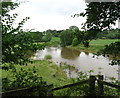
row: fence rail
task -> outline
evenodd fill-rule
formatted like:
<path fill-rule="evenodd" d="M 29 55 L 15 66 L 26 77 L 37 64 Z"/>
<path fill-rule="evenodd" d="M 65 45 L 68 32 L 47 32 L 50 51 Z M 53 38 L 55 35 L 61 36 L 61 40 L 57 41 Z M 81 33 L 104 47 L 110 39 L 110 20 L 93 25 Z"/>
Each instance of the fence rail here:
<path fill-rule="evenodd" d="M 120 89 L 120 86 L 118 85 L 113 84 L 105 81 L 97 80 L 100 82 L 104 84 L 105 85 L 110 86 L 117 89 Z"/>
<path fill-rule="evenodd" d="M 98 84 L 99 89 L 98 87 L 99 90 L 99 94 L 100 96 L 104 95 L 104 85 L 106 85 L 120 90 L 120 86 L 118 85 L 113 84 L 102 80 L 104 79 L 103 75 L 99 75 L 97 80 Z"/>
<path fill-rule="evenodd" d="M 88 80 L 84 80 L 76 83 L 66 85 L 55 88 L 53 88 L 53 84 L 49 85 L 42 86 L 44 87 L 48 87 L 49 89 L 48 96 L 53 96 L 53 91 L 59 90 L 62 89 L 71 87 L 85 84 L 86 83 L 90 84 L 89 85 L 89 89 L 90 95 L 96 96 L 95 95 L 95 83 L 96 79 L 98 83 L 99 94 L 97 95 L 101 96 L 104 95 L 104 85 L 109 85 L 107 86 L 113 87 L 117 89 L 120 89 L 120 86 L 118 85 L 113 84 L 108 82 L 103 81 L 103 75 L 98 75 L 98 79 L 97 80 L 95 76 L 90 76 Z M 40 86 L 35 86 L 37 87 L 24 88 L 15 90 L 5 91 L 7 92 L 2 92 L 3 97 L 4 96 L 15 93 L 15 92 L 19 92 L 24 91 L 22 92 L 27 91 L 29 92 L 30 90 L 37 89 L 38 88 L 39 90 Z"/>
<path fill-rule="evenodd" d="M 23 91 L 27 92 L 28 90 L 28 92 L 34 89 L 36 89 L 40 88 L 39 84 L 38 86 L 31 87 L 27 88 L 23 88 L 19 89 L 6 91 L 4 92 L 0 92 L 1 95 L 2 93 L 2 96 L 6 96 L 7 94 L 7 96 L 11 94 L 15 95 L 13 94 L 17 92 L 23 92 L 21 91 L 25 92 Z M 45 85 L 41 87 L 48 87 L 48 88 L 53 87 L 53 84 L 49 85 Z"/>
<path fill-rule="evenodd" d="M 66 88 L 75 86 L 84 84 L 90 81 L 88 80 L 90 79 L 79 82 L 75 83 L 62 86 L 61 87 L 53 88 L 52 91 L 58 90 Z"/>

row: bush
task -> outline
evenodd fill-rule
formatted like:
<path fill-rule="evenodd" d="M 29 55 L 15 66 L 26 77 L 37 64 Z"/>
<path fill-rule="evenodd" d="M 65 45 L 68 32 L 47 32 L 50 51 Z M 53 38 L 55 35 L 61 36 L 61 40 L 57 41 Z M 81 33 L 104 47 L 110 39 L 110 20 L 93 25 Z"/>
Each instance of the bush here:
<path fill-rule="evenodd" d="M 89 42 L 88 41 L 84 41 L 83 43 L 84 47 L 89 47 Z"/>
<path fill-rule="evenodd" d="M 79 43 L 78 39 L 76 38 L 74 38 L 72 42 L 72 46 L 77 46 Z"/>
<path fill-rule="evenodd" d="M 44 81 L 43 81 L 42 77 L 40 77 L 37 73 L 36 74 L 37 70 L 35 67 L 26 69 L 24 68 L 17 69 L 16 67 L 13 67 L 10 72 L 12 73 L 9 75 L 9 77 L 2 78 L 2 91 L 6 91 L 25 88 L 35 87 L 40 86 L 37 88 L 32 89 L 28 94 L 26 91 L 21 91 L 21 93 L 19 92 L 14 93 L 18 96 L 38 96 L 38 95 L 42 96 L 46 96 L 47 94 L 47 88 L 42 87 L 45 85 L 46 85 L 48 84 Z M 7 95 L 10 96 L 14 96 L 14 94 L 12 95 Z M 6 94 L 5 96 L 7 96 Z"/>
<path fill-rule="evenodd" d="M 53 57 L 49 54 L 45 55 L 44 59 L 51 59 Z"/>

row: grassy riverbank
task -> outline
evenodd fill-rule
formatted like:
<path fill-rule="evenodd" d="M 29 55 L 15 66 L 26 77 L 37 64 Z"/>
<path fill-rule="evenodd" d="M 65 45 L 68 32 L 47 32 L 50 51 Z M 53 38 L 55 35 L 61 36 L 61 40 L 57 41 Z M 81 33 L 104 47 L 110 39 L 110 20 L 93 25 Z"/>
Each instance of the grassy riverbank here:
<path fill-rule="evenodd" d="M 104 48 L 104 46 L 115 42 L 119 40 L 117 39 L 98 39 L 90 41 L 90 47 L 87 48 L 83 46 L 85 45 L 80 44 L 76 46 L 73 47 L 72 45 L 68 46 L 66 47 L 68 47 L 80 50 L 81 51 L 89 52 L 94 53 L 98 52 L 99 50 Z M 58 37 L 52 37 L 52 40 L 50 42 L 51 45 L 56 46 L 59 44 L 60 44 L 60 38 Z"/>
<path fill-rule="evenodd" d="M 98 52 L 99 50 L 104 48 L 104 46 L 110 44 L 111 43 L 115 43 L 113 42 L 118 41 L 118 39 L 99 39 L 95 40 L 92 40 L 90 43 L 90 47 L 87 48 L 85 47 L 81 44 L 80 44 L 77 46 L 72 47 L 74 46 L 67 46 L 69 47 L 81 50 L 82 51 L 94 53 Z"/>
<path fill-rule="evenodd" d="M 57 65 L 50 61 L 46 60 L 36 60 L 32 63 L 28 63 L 28 65 L 15 65 L 15 66 L 17 69 L 18 70 L 22 68 L 24 69 L 28 69 L 28 68 L 32 69 L 34 66 L 37 70 L 37 72 L 36 72 L 39 76 L 43 78 L 43 81 L 46 81 L 48 85 L 49 84 L 53 84 L 55 88 L 56 87 L 57 87 L 72 83 L 74 83 L 84 80 L 88 79 L 87 78 L 87 77 L 86 73 L 84 73 L 80 72 L 79 78 L 73 79 L 68 79 L 66 76 L 65 71 L 64 73 L 63 69 L 69 68 L 74 70 L 74 67 L 73 66 L 69 67 L 71 66 L 66 66 L 58 67 Z M 67 88 L 62 90 L 54 91 L 54 96 L 82 96 L 86 94 L 89 90 L 88 88 L 89 88 L 88 84 L 85 85 L 72 87 L 71 88 Z M 104 92 L 107 94 L 108 95 L 119 95 L 119 94 L 118 90 L 110 89 L 107 87 L 104 88 L 108 90 Z M 2 70 L 2 72 L 3 78 L 7 77 L 11 79 L 12 79 L 11 75 L 13 74 L 9 71 Z M 34 76 L 33 79 L 35 78 Z M 63 63 L 62 65 L 64 65 Z"/>
<path fill-rule="evenodd" d="M 35 65 L 35 67 L 37 70 L 37 74 L 41 77 L 43 77 L 43 80 L 47 82 L 49 84 L 54 84 L 55 87 L 62 85 L 64 85 L 70 83 L 70 80 L 67 78 L 65 72 L 61 69 L 63 68 L 58 67 L 57 65 L 50 61 L 44 60 L 35 60 L 34 63 L 30 64 L 32 63 L 28 63 L 27 67 L 26 65 L 15 65 L 15 66 L 17 69 L 18 70 L 21 68 L 26 69 L 30 68 L 32 69 Z M 11 78 L 13 77 L 10 77 L 11 72 L 9 71 L 2 70 L 2 77 L 4 78 L 6 77 Z"/>
<path fill-rule="evenodd" d="M 90 47 L 87 48 L 83 46 L 85 45 L 81 44 L 80 44 L 76 46 L 71 46 L 73 45 L 67 46 L 68 47 L 80 50 L 81 51 L 95 53 L 99 51 L 99 50 L 104 48 L 106 44 L 107 45 L 113 43 L 119 40 L 117 39 L 98 39 L 90 41 Z M 46 46 L 52 46 L 56 47 L 60 45 L 60 38 L 58 37 L 52 37 L 51 41 L 47 43 L 48 45 Z"/>

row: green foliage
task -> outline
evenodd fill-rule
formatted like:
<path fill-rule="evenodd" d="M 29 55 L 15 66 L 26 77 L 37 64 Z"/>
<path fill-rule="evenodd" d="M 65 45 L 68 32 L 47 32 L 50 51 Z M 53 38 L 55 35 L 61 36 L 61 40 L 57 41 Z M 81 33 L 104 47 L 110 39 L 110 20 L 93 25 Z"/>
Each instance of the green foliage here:
<path fill-rule="evenodd" d="M 61 33 L 60 38 L 61 42 L 61 46 L 63 46 L 64 47 L 73 44 L 71 45 L 75 46 L 81 43 L 84 44 L 85 47 L 88 47 L 89 45 L 89 40 L 91 40 L 92 39 L 89 34 L 91 33 L 89 33 L 84 31 L 80 31 L 78 27 L 74 26 L 70 26 L 69 29 L 65 30 L 62 32 Z"/>
<path fill-rule="evenodd" d="M 60 45 L 60 38 L 58 37 L 52 37 L 51 41 L 49 42 L 47 42 L 47 46 L 59 47 Z"/>
<path fill-rule="evenodd" d="M 48 33 L 50 33 L 55 37 L 59 37 L 60 33 L 64 30 L 60 30 L 56 31 L 58 30 L 53 30 L 49 29 L 49 30 L 44 31 L 44 35 Z"/>
<path fill-rule="evenodd" d="M 71 30 L 67 30 L 69 29 L 65 30 L 62 32 L 61 32 L 60 36 L 61 46 L 66 47 L 64 46 L 71 45 L 74 37 L 73 32 L 72 34 Z"/>
<path fill-rule="evenodd" d="M 89 88 L 89 83 L 84 84 L 71 87 L 56 91 L 54 91 L 55 96 L 83 96 L 81 97 L 89 96 L 90 93 Z M 107 96 L 119 96 L 120 94 L 120 90 L 119 89 L 115 89 L 111 87 L 104 85 L 104 94 L 105 98 Z M 72 82 L 70 83 L 76 83 L 84 80 L 88 80 L 89 78 L 88 77 L 88 73 L 79 72 L 79 74 L 78 78 L 71 78 Z M 118 81 L 114 78 L 110 78 L 112 84 L 120 85 L 120 82 Z M 95 91 L 95 95 L 97 96 L 101 96 L 99 94 L 98 83 L 96 82 L 95 88 L 96 86 Z M 93 70 L 90 70 L 89 73 L 93 72 Z M 97 77 L 99 75 L 96 75 L 96 79 Z"/>
<path fill-rule="evenodd" d="M 119 29 L 118 31 L 118 29 L 115 29 L 113 30 L 100 32 L 97 34 L 97 38 L 102 39 L 120 39 Z"/>
<path fill-rule="evenodd" d="M 48 55 L 45 55 L 44 59 L 52 59 L 52 56 L 50 54 L 46 54 Z"/>
<path fill-rule="evenodd" d="M 79 43 L 78 39 L 76 38 L 74 38 L 72 42 L 72 46 L 77 46 Z"/>
<path fill-rule="evenodd" d="M 5 63 L 1 64 L 2 69 L 8 71 L 9 69 L 13 69 L 14 68 L 13 64 L 14 65 L 12 62 L 10 63 Z"/>
<path fill-rule="evenodd" d="M 21 70 L 21 68 L 27 71 L 29 70 L 27 69 L 31 69 L 31 75 L 33 71 L 32 70 L 32 69 L 36 69 L 36 73 L 34 74 L 37 74 L 40 78 L 41 76 L 44 81 L 47 81 L 48 84 L 53 84 L 54 86 L 55 87 L 66 84 L 70 83 L 70 81 L 66 76 L 65 72 L 58 66 L 51 61 L 47 60 L 37 60 L 33 61 L 33 63 L 28 63 L 27 66 L 23 65 L 25 66 L 17 65 L 16 64 L 12 67 L 14 67 L 15 65 L 17 72 Z M 2 78 L 9 78 L 9 80 L 13 79 L 14 77 L 13 78 L 12 73 L 10 69 L 8 71 L 3 69 L 2 70 Z M 35 67 L 35 68 L 32 67 L 36 66 Z M 32 77 L 31 80 L 32 82 Z M 22 71 L 21 72 L 22 74 Z M 26 76 L 27 78 L 27 75 Z"/>
<path fill-rule="evenodd" d="M 76 26 L 70 26 L 69 29 L 70 30 L 75 34 L 77 32 L 79 32 L 79 28 Z"/>
<path fill-rule="evenodd" d="M 46 85 L 46 81 L 45 83 L 42 79 L 43 78 L 39 76 L 36 72 L 37 71 L 35 67 L 34 66 L 31 70 L 30 68 L 26 69 L 22 68 L 18 69 L 14 66 L 10 71 L 12 73 L 9 75 L 9 79 L 8 77 L 2 79 L 3 92 L 4 91 L 19 89 L 29 87 L 27 88 L 31 87 L 35 87 L 39 86 L 38 87 L 37 89 L 33 89 L 31 93 L 25 93 L 23 90 L 22 95 L 23 96 L 27 95 L 32 96 L 30 95 L 38 96 L 39 93 L 41 96 L 46 96 L 47 90 L 47 89 L 42 86 Z M 21 92 L 19 95 L 19 92 L 17 96 L 20 96 Z"/>
<path fill-rule="evenodd" d="M 105 45 L 105 48 L 99 51 L 98 54 L 108 55 L 106 56 L 112 55 L 113 57 L 113 59 L 110 64 L 113 65 L 117 65 L 118 64 L 119 66 L 120 62 L 119 58 L 120 56 L 120 50 L 119 52 L 120 48 L 120 41 L 117 42 L 113 43 L 112 43 L 108 45 Z"/>
<path fill-rule="evenodd" d="M 118 10 L 119 8 L 120 10 L 119 5 L 120 2 L 89 2 L 91 3 L 87 3 L 87 8 L 85 10 L 87 11 L 84 13 L 79 14 L 84 17 L 85 15 L 87 18 L 86 24 L 85 22 L 83 29 L 84 28 L 88 29 L 87 30 L 88 32 L 89 30 L 93 32 L 97 30 L 100 31 L 105 29 L 109 29 L 110 28 L 110 24 L 111 24 L 115 25 L 116 21 L 119 17 L 119 10 Z"/>
<path fill-rule="evenodd" d="M 84 84 L 82 85 L 78 86 L 80 85 L 71 87 L 64 89 L 60 90 L 55 92 L 56 96 L 87 96 L 89 93 L 89 85 L 88 84 Z M 88 79 L 88 75 L 86 73 L 80 72 L 79 73 L 79 77 L 77 78 L 71 78 L 71 80 L 72 82 L 70 83 L 75 83 Z"/>
<path fill-rule="evenodd" d="M 78 39 L 79 43 L 80 43 L 85 40 L 86 40 L 85 37 L 85 32 L 81 31 L 78 31 L 74 33 L 74 36 Z"/>
<path fill-rule="evenodd" d="M 116 56 L 120 54 L 120 52 L 117 50 L 120 50 L 120 42 L 119 41 L 117 42 L 109 44 L 111 45 L 106 45 L 104 50 L 102 51 L 106 54 L 111 54 Z"/>
<path fill-rule="evenodd" d="M 30 50 L 34 51 L 37 50 L 38 47 L 35 43 L 34 45 L 34 40 L 30 33 L 28 32 L 24 32 L 21 28 L 24 24 L 29 18 L 30 17 L 27 17 L 20 22 L 19 22 L 17 27 L 16 28 L 13 26 L 14 22 L 17 17 L 17 14 L 9 15 L 8 11 L 13 10 L 18 7 L 19 4 L 11 2 L 2 2 L 2 12 L 3 10 L 1 23 L 2 25 L 2 44 L 3 48 L 2 46 L 3 63 L 7 62 L 11 62 L 18 63 L 29 61 L 27 57 L 26 56 L 27 51 Z M 39 44 L 39 48 L 43 48 L 42 44 L 41 47 Z"/>
<path fill-rule="evenodd" d="M 85 47 L 89 47 L 89 41 L 85 41 L 83 42 L 84 46 Z"/>
<path fill-rule="evenodd" d="M 111 88 L 111 87 L 104 85 L 104 95 L 107 96 L 117 96 L 115 97 L 120 96 L 120 89 Z M 110 79 L 112 80 L 112 84 L 119 85 L 120 85 L 120 82 L 115 79 Z"/>
<path fill-rule="evenodd" d="M 46 34 L 43 38 L 44 43 L 45 42 L 49 42 L 52 38 L 52 34 L 50 33 L 46 33 Z"/>
<path fill-rule="evenodd" d="M 83 29 L 85 30 L 91 35 L 88 35 L 94 38 L 96 37 L 97 33 L 105 30 L 109 30 L 111 29 L 111 25 L 115 25 L 117 20 L 120 20 L 119 13 L 120 5 L 119 7 L 120 1 L 116 1 L 118 2 L 93 2 L 87 3 L 87 8 L 85 9 L 86 11 L 85 13 L 81 13 L 80 16 L 87 17 L 87 20 L 85 24 L 84 22 Z M 109 51 L 110 54 L 116 55 L 116 51 L 118 54 L 117 56 L 119 56 L 119 50 L 120 52 L 119 46 L 116 45 L 119 45 L 119 42 L 114 43 L 116 44 L 112 44 L 109 46 L 105 46 L 106 48 L 102 51 L 105 51 L 101 54 L 103 54 Z M 120 38 L 116 36 L 115 36 L 111 33 L 110 33 L 106 35 L 108 36 L 106 37 L 113 38 L 115 37 Z M 117 60 L 117 62 L 119 61 L 118 58 L 115 60 L 114 58 L 115 62 Z M 118 50 L 112 51 L 115 49 L 116 49 Z M 117 34 L 118 36 L 120 35 L 118 34 Z M 113 46 L 114 49 L 112 49 Z M 118 31 L 119 33 L 119 30 Z M 117 48 L 118 46 L 118 49 Z"/>
<path fill-rule="evenodd" d="M 82 44 L 80 44 L 76 46 L 72 47 L 73 48 L 78 49 L 85 52 L 96 53 L 102 49 L 105 48 L 105 45 L 108 45 L 117 41 L 119 40 L 117 39 L 98 39 L 90 41 L 89 46 L 90 47 L 84 47 L 84 45 Z"/>
<path fill-rule="evenodd" d="M 89 34 L 84 31 L 80 31 L 78 27 L 76 26 L 71 26 L 70 25 L 69 30 L 71 30 L 74 35 L 74 38 L 76 42 L 75 41 L 76 45 L 77 45 L 85 41 L 90 40 L 90 37 L 87 35 Z"/>
<path fill-rule="evenodd" d="M 20 6 L 18 5 L 20 4 L 11 2 L 6 2 L 2 1 L 1 3 L 2 7 L 1 6 L 2 10 L 2 14 L 1 12 L 2 16 L 7 16 L 8 15 L 9 16 L 8 12 L 10 12 L 10 11 L 15 9 Z M 8 6 L 9 6 L 9 7 L 8 8 Z"/>
<path fill-rule="evenodd" d="M 43 41 L 42 37 L 43 39 L 43 33 L 38 31 L 36 32 L 30 32 L 31 35 L 35 41 L 36 42 L 42 42 Z"/>

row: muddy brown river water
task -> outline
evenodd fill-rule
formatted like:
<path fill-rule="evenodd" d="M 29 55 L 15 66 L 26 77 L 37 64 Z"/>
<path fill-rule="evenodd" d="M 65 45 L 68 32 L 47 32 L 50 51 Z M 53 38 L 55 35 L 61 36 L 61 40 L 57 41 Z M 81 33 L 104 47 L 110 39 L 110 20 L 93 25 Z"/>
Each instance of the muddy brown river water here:
<path fill-rule="evenodd" d="M 117 79 L 118 79 L 118 66 L 116 65 L 113 66 L 109 65 L 110 61 L 109 59 L 102 56 L 97 56 L 99 57 L 95 56 L 93 59 L 93 55 L 92 53 L 84 52 L 69 48 L 55 47 L 48 47 L 43 50 L 38 50 L 35 54 L 33 58 L 33 59 L 38 60 L 44 59 L 44 57 L 46 54 L 50 54 L 52 57 L 52 59 L 51 60 L 57 64 L 59 67 L 61 63 L 65 63 L 71 65 L 75 67 L 75 70 L 70 71 L 69 69 L 65 69 L 66 73 L 68 77 L 76 77 L 78 76 L 78 72 L 89 72 L 87 71 L 92 70 L 95 72 L 88 73 L 94 75 L 101 74 L 105 76 L 105 78 L 108 77 L 113 77 Z"/>

